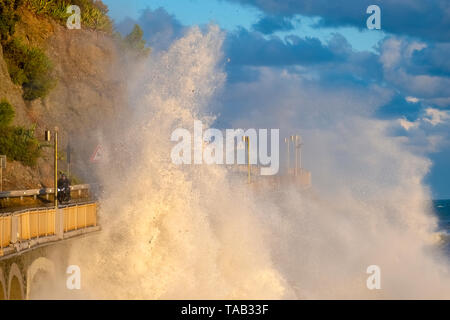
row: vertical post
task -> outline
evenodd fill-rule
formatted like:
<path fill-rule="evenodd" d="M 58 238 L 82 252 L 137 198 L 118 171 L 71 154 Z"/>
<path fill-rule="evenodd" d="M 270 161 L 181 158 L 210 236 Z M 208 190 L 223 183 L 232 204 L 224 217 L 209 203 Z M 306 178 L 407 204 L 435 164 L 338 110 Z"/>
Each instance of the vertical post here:
<path fill-rule="evenodd" d="M 78 223 L 78 216 L 79 210 L 80 210 L 78 205 L 77 205 L 73 208 L 75 208 L 75 230 L 77 230 L 79 226 Z"/>
<path fill-rule="evenodd" d="M 247 137 L 247 141 L 248 147 L 247 146 L 248 158 L 248 182 L 251 183 L 251 171 L 250 154 L 250 142 L 249 137 Z"/>
<path fill-rule="evenodd" d="M 11 243 L 16 243 L 19 236 L 19 216 L 15 215 L 12 215 L 11 218 Z"/>
<path fill-rule="evenodd" d="M 59 128 L 55 127 L 54 142 L 54 202 L 55 210 L 59 209 L 58 208 L 58 202 L 57 198 L 58 190 L 57 186 L 58 174 L 58 148 L 58 129 Z"/>
<path fill-rule="evenodd" d="M 93 208 L 94 206 L 93 220 L 94 218 L 94 226 L 97 226 L 97 203 L 94 203 Z"/>
<path fill-rule="evenodd" d="M 303 144 L 301 141 L 299 144 L 299 168 L 301 173 L 302 171 L 302 163 L 301 152 L 301 148 Z"/>
<path fill-rule="evenodd" d="M 297 176 L 299 171 L 301 172 L 302 165 L 301 162 L 301 148 L 302 144 L 301 141 L 301 137 L 297 135 L 296 138 L 296 174 Z"/>
<path fill-rule="evenodd" d="M 49 225 L 48 227 L 49 221 L 49 217 L 48 219 L 49 214 L 49 210 L 47 209 L 45 210 L 46 218 L 46 227 L 45 236 L 48 236 L 48 230 L 49 228 L 48 229 Z"/>
<path fill-rule="evenodd" d="M 297 154 L 295 147 L 295 136 L 291 136 L 292 146 L 292 148 L 295 153 L 296 156 Z M 297 174 L 297 159 L 295 159 L 295 167 L 293 168 L 294 170 L 294 176 L 298 175 Z"/>
<path fill-rule="evenodd" d="M 0 232 L 1 237 L 0 238 L 0 256 L 3 256 L 3 239 L 4 223 L 4 217 L 0 217 L 1 223 L 2 221 Z"/>
<path fill-rule="evenodd" d="M 6 155 L 0 155 L 0 192 L 4 191 L 3 190 L 3 171 L 4 167 L 6 170 L 6 164 L 7 158 L 6 160 Z"/>
<path fill-rule="evenodd" d="M 30 240 L 32 235 L 31 228 L 31 224 L 30 213 L 28 210 L 27 214 L 28 228 L 28 240 Z"/>
<path fill-rule="evenodd" d="M 285 138 L 285 142 L 287 145 L 287 173 L 289 176 L 290 166 L 290 145 L 289 138 Z"/>
<path fill-rule="evenodd" d="M 299 175 L 298 174 L 298 147 L 297 140 L 298 136 L 295 136 L 295 147 L 294 145 L 295 149 L 295 176 Z"/>
<path fill-rule="evenodd" d="M 250 145 L 249 136 L 245 136 L 244 138 L 247 146 L 247 152 L 248 170 L 248 182 L 250 185 L 251 181 L 251 172 L 250 155 Z"/>
<path fill-rule="evenodd" d="M 70 179 L 71 163 L 71 152 L 70 137 L 69 139 L 67 149 L 67 178 Z"/>

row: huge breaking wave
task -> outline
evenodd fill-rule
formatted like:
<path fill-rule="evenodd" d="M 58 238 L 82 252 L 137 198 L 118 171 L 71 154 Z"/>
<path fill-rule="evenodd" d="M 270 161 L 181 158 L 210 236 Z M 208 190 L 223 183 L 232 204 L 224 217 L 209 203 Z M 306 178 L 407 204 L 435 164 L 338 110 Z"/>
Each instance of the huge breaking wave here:
<path fill-rule="evenodd" d="M 428 189 L 420 183 L 429 166 L 429 161 L 406 150 L 401 141 L 387 137 L 387 123 L 362 115 L 348 115 L 344 124 L 328 129 L 314 129 L 314 122 L 303 133 L 308 144 L 319 146 L 316 156 L 321 167 L 312 174 L 330 183 L 316 196 L 288 188 L 276 196 L 255 194 L 243 183 L 237 183 L 231 179 L 226 168 L 218 165 L 176 166 L 170 162 L 171 132 L 179 127 L 192 129 L 194 119 L 210 124 L 215 120 L 211 108 L 226 79 L 222 62 L 222 45 L 224 36 L 217 27 L 211 26 L 206 32 L 194 27 L 165 52 L 154 56 L 138 69 L 130 81 L 130 104 L 104 134 L 104 143 L 109 149 L 109 165 L 97 174 L 106 189 L 101 200 L 100 219 L 102 230 L 101 234 L 73 243 L 70 262 L 81 267 L 84 298 L 161 299 L 304 299 L 327 298 L 450 298 L 450 281 L 448 265 L 435 248 L 436 221 L 427 209 Z M 368 290 L 366 286 L 366 267 L 374 264 L 381 267 L 381 290 Z M 353 162 L 338 161 L 344 152 Z M 344 151 L 338 141 L 346 141 Z"/>

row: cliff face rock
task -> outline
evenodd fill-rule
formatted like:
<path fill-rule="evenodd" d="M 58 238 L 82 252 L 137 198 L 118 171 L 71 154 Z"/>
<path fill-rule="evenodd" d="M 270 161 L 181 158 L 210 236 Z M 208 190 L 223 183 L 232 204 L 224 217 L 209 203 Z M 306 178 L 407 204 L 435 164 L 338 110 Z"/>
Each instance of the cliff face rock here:
<path fill-rule="evenodd" d="M 59 27 L 48 42 L 47 53 L 50 58 L 55 64 L 55 74 L 59 82 L 44 102 L 48 110 L 53 123 L 64 125 L 66 131 L 75 133 L 81 130 L 95 131 L 98 127 L 99 122 L 113 116 L 118 107 L 123 103 L 124 89 L 122 83 L 116 79 L 120 73 L 119 58 L 112 39 L 107 36 L 90 31 L 80 30 L 68 30 Z"/>
<path fill-rule="evenodd" d="M 99 142 L 103 129 L 103 124 L 112 119 L 122 105 L 126 103 L 126 86 L 120 75 L 124 74 L 124 69 L 119 52 L 112 37 L 103 33 L 85 29 L 77 30 L 70 30 L 48 18 L 37 15 L 21 7 L 21 21 L 17 23 L 15 36 L 19 36 L 28 44 L 42 48 L 54 65 L 54 73 L 57 83 L 46 98 L 27 102 L 22 99 L 22 89 L 11 81 L 0 49 L 0 98 L 7 98 L 16 110 L 16 124 L 29 125 L 36 124 L 36 134 L 39 139 L 43 139 L 45 129 L 53 130 L 57 125 L 60 135 L 60 150 L 64 152 L 70 140 L 71 151 L 71 172 L 82 178 L 89 178 L 90 157 Z M 18 164 L 10 165 L 6 173 L 7 179 L 6 188 L 35 188 L 52 185 L 52 147 L 43 148 L 43 157 L 39 160 L 36 168 L 28 168 Z M 66 170 L 67 166 L 65 159 L 59 162 L 59 168 Z"/>
<path fill-rule="evenodd" d="M 44 159 L 48 158 L 44 151 L 44 157 L 38 160 L 37 166 L 34 169 L 23 165 L 19 162 L 7 160 L 7 167 L 3 170 L 2 177 L 3 182 L 2 191 L 7 190 L 36 188 L 51 184 L 51 165 Z M 0 44 L 0 99 L 7 99 L 15 108 L 16 115 L 14 120 L 14 124 L 29 126 L 33 123 L 30 116 L 29 111 L 22 97 L 22 89 L 18 86 L 12 83 L 8 71 L 7 66 L 3 58 L 3 50 Z"/>
<path fill-rule="evenodd" d="M 0 44 L 0 100 L 6 98 L 11 104 L 15 106 L 16 116 L 14 122 L 16 124 L 25 124 L 29 125 L 31 123 L 27 114 L 27 111 L 24 100 L 22 98 L 22 91 L 21 87 L 16 85 L 12 82 L 5 62 L 3 56 L 3 49 Z"/>

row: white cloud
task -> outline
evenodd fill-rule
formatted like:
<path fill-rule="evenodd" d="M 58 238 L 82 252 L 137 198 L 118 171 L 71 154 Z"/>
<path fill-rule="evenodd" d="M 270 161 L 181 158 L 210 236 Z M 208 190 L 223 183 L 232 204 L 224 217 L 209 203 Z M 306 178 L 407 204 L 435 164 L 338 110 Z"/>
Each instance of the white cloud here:
<path fill-rule="evenodd" d="M 450 113 L 447 111 L 437 109 L 433 108 L 427 108 L 426 111 L 426 115 L 429 116 L 422 119 L 434 126 L 444 123 L 448 120 L 450 119 Z"/>
<path fill-rule="evenodd" d="M 412 103 L 416 103 L 420 101 L 421 100 L 417 98 L 412 96 L 409 96 L 405 98 L 406 101 Z"/>
<path fill-rule="evenodd" d="M 414 121 L 414 122 L 409 121 L 405 118 L 402 118 L 398 120 L 400 124 L 404 129 L 408 131 L 409 130 L 413 128 L 414 128 L 418 127 L 419 123 L 418 121 Z"/>
<path fill-rule="evenodd" d="M 388 69 L 393 67 L 397 65 L 401 60 L 401 52 L 402 42 L 398 39 L 394 38 L 390 38 L 385 41 L 382 45 L 382 49 L 380 57 L 380 60 L 383 65 L 384 68 Z"/>
<path fill-rule="evenodd" d="M 421 63 L 414 60 L 414 54 L 418 51 L 425 49 L 426 45 L 420 42 L 410 42 L 408 38 L 393 37 L 386 40 L 381 44 L 380 51 L 380 61 L 383 67 L 384 76 L 384 80 L 389 82 L 409 96 L 406 100 L 411 103 L 415 103 L 420 100 L 432 105 L 432 99 L 439 97 L 449 97 L 450 79 L 447 77 L 431 73 L 417 72 L 422 67 Z"/>

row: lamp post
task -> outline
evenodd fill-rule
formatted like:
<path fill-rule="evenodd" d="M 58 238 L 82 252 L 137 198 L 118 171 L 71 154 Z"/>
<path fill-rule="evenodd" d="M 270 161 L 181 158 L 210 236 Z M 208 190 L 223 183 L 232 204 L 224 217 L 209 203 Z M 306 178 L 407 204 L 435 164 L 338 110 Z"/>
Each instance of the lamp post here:
<path fill-rule="evenodd" d="M 287 146 L 287 173 L 289 176 L 290 166 L 290 145 L 289 138 L 285 138 L 285 142 Z"/>
<path fill-rule="evenodd" d="M 296 177 L 297 173 L 297 160 L 296 143 L 296 136 L 292 135 L 290 136 L 293 146 L 293 150 L 295 153 L 295 161 L 294 174 Z"/>
<path fill-rule="evenodd" d="M 7 159 L 6 155 L 0 155 L 0 189 L 1 193 L 3 190 L 3 169 L 6 169 L 6 165 Z"/>
<path fill-rule="evenodd" d="M 70 139 L 69 137 L 67 148 L 67 178 L 70 179 L 71 173 L 71 158 L 72 148 L 70 143 Z"/>
<path fill-rule="evenodd" d="M 58 201 L 57 197 L 58 193 L 58 188 L 57 184 L 58 178 L 58 133 L 58 127 L 55 127 L 54 142 L 54 205 L 56 210 L 58 207 Z"/>
<path fill-rule="evenodd" d="M 301 139 L 301 137 L 299 137 L 299 142 L 297 146 L 298 150 L 298 156 L 299 170 L 301 173 L 302 169 L 302 161 L 301 152 L 301 148 L 303 144 Z"/>
<path fill-rule="evenodd" d="M 293 144 L 293 146 L 295 153 L 295 166 L 294 175 L 296 176 L 298 175 L 299 163 L 299 154 L 301 145 L 300 140 L 300 136 L 298 135 L 291 135 L 290 138 Z"/>
<path fill-rule="evenodd" d="M 56 210 L 58 207 L 58 201 L 57 197 L 58 193 L 58 188 L 57 184 L 58 178 L 58 133 L 58 127 L 55 127 L 54 132 L 54 205 Z M 50 142 L 51 138 L 51 133 L 48 129 L 46 132 L 45 130 L 45 140 Z"/>

